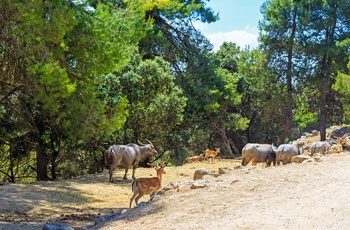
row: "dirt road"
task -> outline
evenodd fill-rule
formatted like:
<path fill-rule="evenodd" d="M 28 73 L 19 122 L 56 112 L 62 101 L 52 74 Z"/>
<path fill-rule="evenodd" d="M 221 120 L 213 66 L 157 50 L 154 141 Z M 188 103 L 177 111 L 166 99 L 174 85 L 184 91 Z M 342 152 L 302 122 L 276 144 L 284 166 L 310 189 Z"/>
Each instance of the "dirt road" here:
<path fill-rule="evenodd" d="M 257 167 L 248 171 L 236 170 L 230 170 L 225 174 L 216 178 L 208 176 L 205 188 L 199 189 L 175 190 L 167 192 L 150 204 L 142 207 L 138 207 L 126 212 L 116 221 L 105 223 L 94 228 L 103 230 L 116 229 L 250 229 L 342 229 L 350 229 L 350 155 L 346 153 L 323 156 L 322 162 L 311 162 L 303 164 L 291 164 L 284 166 L 265 168 Z"/>

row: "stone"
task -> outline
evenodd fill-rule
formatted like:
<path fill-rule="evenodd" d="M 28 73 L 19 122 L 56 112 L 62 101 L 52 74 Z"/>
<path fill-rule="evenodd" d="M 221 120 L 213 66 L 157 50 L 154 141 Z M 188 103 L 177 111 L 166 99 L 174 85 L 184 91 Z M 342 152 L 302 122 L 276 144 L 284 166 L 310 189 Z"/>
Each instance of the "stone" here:
<path fill-rule="evenodd" d="M 63 223 L 51 223 L 49 224 L 45 224 L 42 229 L 43 230 L 74 230 L 74 228 L 73 228 L 67 224 Z"/>
<path fill-rule="evenodd" d="M 304 161 L 312 159 L 310 156 L 306 155 L 296 155 L 298 156 L 293 156 L 292 158 L 292 162 L 295 163 L 302 163 Z"/>
<path fill-rule="evenodd" d="M 222 167 L 221 166 L 218 170 L 219 174 L 225 174 L 226 172 L 226 170 Z"/>
<path fill-rule="evenodd" d="M 197 169 L 194 174 L 194 180 L 198 180 L 203 178 L 204 175 L 212 175 L 214 174 L 213 171 L 211 171 L 206 169 L 200 168 L 202 169 Z"/>
<path fill-rule="evenodd" d="M 206 185 L 203 181 L 196 181 L 198 182 L 194 182 L 191 186 L 190 188 L 193 189 L 203 188 L 207 186 Z"/>

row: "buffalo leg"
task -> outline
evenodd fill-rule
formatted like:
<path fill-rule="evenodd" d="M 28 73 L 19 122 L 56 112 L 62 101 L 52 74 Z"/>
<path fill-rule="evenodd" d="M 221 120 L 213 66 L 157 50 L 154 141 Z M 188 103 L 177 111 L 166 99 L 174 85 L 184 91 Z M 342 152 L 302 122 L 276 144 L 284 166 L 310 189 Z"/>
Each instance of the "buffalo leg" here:
<path fill-rule="evenodd" d="M 134 180 L 136 179 L 135 174 L 137 165 L 136 167 L 134 164 L 132 174 L 133 181 Z"/>
<path fill-rule="evenodd" d="M 255 161 L 257 160 L 254 158 L 251 159 L 252 165 L 252 166 L 256 166 L 259 161 Z"/>
<path fill-rule="evenodd" d="M 242 166 L 246 166 L 247 164 L 245 160 L 245 158 L 242 158 L 241 166 L 242 164 Z"/>
<path fill-rule="evenodd" d="M 115 181 L 113 179 L 113 173 L 115 169 L 116 168 L 110 167 L 109 168 L 109 181 L 111 182 Z"/>
<path fill-rule="evenodd" d="M 126 180 L 127 180 L 127 178 L 128 168 L 125 168 L 125 173 L 123 179 Z"/>

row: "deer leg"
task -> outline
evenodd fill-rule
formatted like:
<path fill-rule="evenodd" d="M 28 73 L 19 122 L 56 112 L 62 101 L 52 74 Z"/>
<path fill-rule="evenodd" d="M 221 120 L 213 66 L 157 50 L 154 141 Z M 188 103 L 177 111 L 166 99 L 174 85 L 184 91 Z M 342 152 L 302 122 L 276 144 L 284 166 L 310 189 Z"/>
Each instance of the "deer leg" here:
<path fill-rule="evenodd" d="M 135 200 L 137 206 L 138 204 L 139 199 L 145 194 L 139 193 L 137 197 L 136 196 Z"/>
<path fill-rule="evenodd" d="M 133 196 L 131 197 L 130 202 L 129 208 L 131 208 L 132 202 L 136 196 L 137 194 L 137 192 L 134 192 Z M 137 203 L 137 202 L 136 201 L 136 203 Z"/>

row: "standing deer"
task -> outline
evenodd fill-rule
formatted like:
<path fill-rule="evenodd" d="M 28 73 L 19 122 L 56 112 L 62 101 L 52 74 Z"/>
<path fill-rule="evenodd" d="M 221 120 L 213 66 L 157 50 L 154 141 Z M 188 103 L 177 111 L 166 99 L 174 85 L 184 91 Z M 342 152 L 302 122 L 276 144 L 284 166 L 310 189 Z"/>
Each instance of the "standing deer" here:
<path fill-rule="evenodd" d="M 205 161 L 206 159 L 209 163 L 209 157 L 212 157 L 212 163 L 214 163 L 214 158 L 218 155 L 216 154 L 220 153 L 220 147 L 216 149 L 216 151 L 208 149 L 205 151 Z"/>
<path fill-rule="evenodd" d="M 148 164 L 154 167 L 157 173 L 157 177 L 145 178 L 139 178 L 134 180 L 132 184 L 132 188 L 133 194 L 130 200 L 130 203 L 129 208 L 131 208 L 132 201 L 135 199 L 136 205 L 138 205 L 138 201 L 143 195 L 148 194 L 149 194 L 151 198 L 152 194 L 152 193 L 157 191 L 160 189 L 162 181 L 162 174 L 166 174 L 166 172 L 164 171 L 165 165 L 164 161 L 160 166 L 152 165 L 154 164 Z"/>

